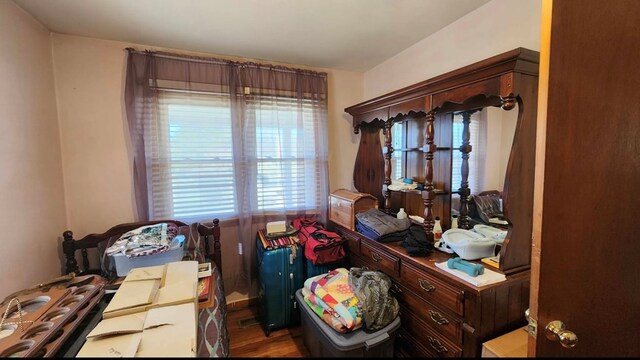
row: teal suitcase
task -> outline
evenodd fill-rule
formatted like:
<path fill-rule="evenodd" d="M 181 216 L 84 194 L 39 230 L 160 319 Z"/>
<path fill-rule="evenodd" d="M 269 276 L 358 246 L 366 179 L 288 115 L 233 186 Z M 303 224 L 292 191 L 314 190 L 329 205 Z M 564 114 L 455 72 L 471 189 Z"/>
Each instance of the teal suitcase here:
<path fill-rule="evenodd" d="M 260 317 L 266 336 L 270 336 L 270 331 L 292 325 L 300 324 L 300 314 L 299 305 L 295 297 L 295 292 L 303 287 L 305 278 L 304 269 L 304 255 L 300 245 L 296 245 L 295 257 L 290 246 L 266 251 L 260 239 L 256 236 L 257 262 L 260 288 L 259 289 Z"/>
<path fill-rule="evenodd" d="M 326 273 L 337 268 L 343 267 L 347 267 L 347 262 L 343 260 L 337 261 L 332 263 L 320 265 L 314 265 L 311 260 L 305 258 L 305 275 L 306 279 L 322 274 Z"/>

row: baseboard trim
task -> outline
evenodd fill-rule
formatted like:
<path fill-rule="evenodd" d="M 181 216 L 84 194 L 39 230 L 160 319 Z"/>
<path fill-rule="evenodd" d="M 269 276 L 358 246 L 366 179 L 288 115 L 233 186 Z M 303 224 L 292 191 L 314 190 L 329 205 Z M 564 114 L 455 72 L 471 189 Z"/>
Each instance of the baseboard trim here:
<path fill-rule="evenodd" d="M 238 300 L 231 302 L 227 302 L 227 311 L 232 311 L 244 309 L 252 307 L 257 306 L 259 302 L 257 297 L 251 297 L 253 298 L 249 298 Z"/>

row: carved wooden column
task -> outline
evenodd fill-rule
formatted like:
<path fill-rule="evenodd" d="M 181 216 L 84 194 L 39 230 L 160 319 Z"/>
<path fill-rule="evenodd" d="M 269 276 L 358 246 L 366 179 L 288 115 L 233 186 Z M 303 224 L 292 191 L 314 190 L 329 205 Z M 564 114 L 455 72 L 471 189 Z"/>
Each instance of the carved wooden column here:
<path fill-rule="evenodd" d="M 433 202 L 435 195 L 433 180 L 433 160 L 436 149 L 436 145 L 434 143 L 434 126 L 435 114 L 433 110 L 426 114 L 426 124 L 425 135 L 426 143 L 423 147 L 423 151 L 425 154 L 426 161 L 425 168 L 425 190 L 422 191 L 422 196 L 425 207 L 424 214 L 425 219 L 423 226 L 429 241 L 433 243 L 434 239 L 433 232 L 434 222 L 432 210 Z"/>
<path fill-rule="evenodd" d="M 461 187 L 459 188 L 460 202 L 460 216 L 458 222 L 460 228 L 465 229 L 470 229 L 469 208 L 469 200 L 470 192 L 468 179 L 469 171 L 469 164 L 468 160 L 472 147 L 470 144 L 470 117 L 472 112 L 462 112 L 463 122 L 462 143 L 459 149 L 461 153 L 462 160 L 461 169 Z"/>
<path fill-rule="evenodd" d="M 385 141 L 384 168 L 384 180 L 383 184 L 384 208 L 385 210 L 389 210 L 391 206 L 390 192 L 387 186 L 391 185 L 391 162 L 392 154 L 394 150 L 392 146 L 392 136 L 391 131 L 392 123 L 391 119 L 384 124 L 383 132 Z"/>
<path fill-rule="evenodd" d="M 198 235 L 204 237 L 205 249 L 205 259 L 209 261 L 211 257 L 210 246 L 209 241 L 211 236 L 213 241 L 213 245 L 214 249 L 213 254 L 213 260 L 217 265 L 221 275 L 222 275 L 222 268 L 218 265 L 221 264 L 221 251 L 220 234 L 219 219 L 215 217 L 212 222 L 212 227 L 208 227 L 208 226 L 201 223 L 197 226 L 198 231 Z"/>
<path fill-rule="evenodd" d="M 77 262 L 75 258 L 75 246 L 73 238 L 73 233 L 68 230 L 63 233 L 63 241 L 62 245 L 66 260 L 65 267 L 65 273 L 68 274 L 72 272 L 79 273 L 79 270 Z"/>

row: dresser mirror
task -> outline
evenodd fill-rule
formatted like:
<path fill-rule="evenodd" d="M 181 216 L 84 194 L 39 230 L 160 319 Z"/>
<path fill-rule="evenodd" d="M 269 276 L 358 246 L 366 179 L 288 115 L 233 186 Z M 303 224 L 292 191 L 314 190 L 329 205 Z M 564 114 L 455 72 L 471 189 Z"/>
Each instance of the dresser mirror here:
<path fill-rule="evenodd" d="M 451 183 L 451 215 L 460 216 L 461 205 L 460 189 L 465 186 L 469 188 L 471 196 L 488 193 L 502 194 L 505 182 L 505 177 L 517 122 L 517 109 L 506 111 L 496 107 L 488 107 L 469 112 L 469 143 L 472 149 L 468 154 L 468 173 L 466 184 L 463 184 L 463 161 L 464 154 L 462 150 L 465 116 L 465 112 L 454 113 L 453 120 Z M 474 217 L 469 225 L 473 226 L 474 220 L 479 221 L 478 209 L 474 207 L 473 199 L 469 199 L 471 211 L 468 215 Z M 505 225 L 502 220 L 496 219 L 496 225 Z M 501 200 L 498 211 L 502 212 L 502 204 Z"/>
<path fill-rule="evenodd" d="M 434 216 L 438 216 L 445 230 L 451 227 L 450 216 L 460 216 L 461 208 L 461 189 L 468 188 L 470 195 L 489 192 L 503 193 L 505 178 L 517 123 L 518 105 L 514 109 L 507 111 L 495 106 L 443 113 L 436 117 L 434 133 L 437 150 L 434 156 L 434 185 L 438 194 L 434 202 Z M 421 195 L 421 191 L 424 180 L 425 156 L 423 151 L 425 122 L 423 117 L 416 116 L 397 119 L 391 128 L 392 151 L 391 162 L 391 211 L 396 211 L 401 207 L 411 215 L 423 216 L 424 206 Z M 464 141 L 465 119 L 468 120 L 468 147 L 463 146 Z M 466 184 L 463 184 L 463 165 L 465 156 L 467 157 Z M 474 205 L 470 199 L 471 213 L 476 216 Z M 412 179 L 414 184 L 408 184 L 404 179 Z M 473 219 L 469 223 L 471 228 L 475 223 Z"/>

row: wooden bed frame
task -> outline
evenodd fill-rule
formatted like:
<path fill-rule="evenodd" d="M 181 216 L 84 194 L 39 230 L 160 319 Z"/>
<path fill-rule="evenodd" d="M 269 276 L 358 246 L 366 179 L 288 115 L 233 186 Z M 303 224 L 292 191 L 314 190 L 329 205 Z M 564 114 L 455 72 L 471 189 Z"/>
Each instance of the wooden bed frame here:
<path fill-rule="evenodd" d="M 102 274 L 100 263 L 98 261 L 98 268 L 90 268 L 88 249 L 94 248 L 100 250 L 97 245 L 140 227 L 161 223 L 173 223 L 180 227 L 185 226 L 189 227 L 189 236 L 196 236 L 195 231 L 200 238 L 200 245 L 204 240 L 204 255 L 198 261 L 213 262 L 217 268 L 215 280 L 210 282 L 210 301 L 198 303 L 198 340 L 197 353 L 198 357 L 229 357 L 229 345 L 228 332 L 226 324 L 226 302 L 222 277 L 222 270 L 219 219 L 214 218 L 211 223 L 206 224 L 198 222 L 189 224 L 176 220 L 161 220 L 120 224 L 113 227 L 101 234 L 90 234 L 78 240 L 73 240 L 73 233 L 68 230 L 63 233 L 63 249 L 66 259 L 65 270 L 66 274 L 75 273 L 76 276 L 80 275 L 95 274 L 101 275 L 102 280 L 110 274 Z M 102 307 L 95 317 L 94 322 L 83 327 L 84 334 L 77 337 L 83 339 L 102 317 L 101 313 L 107 302 L 101 301 Z M 72 350 L 65 350 L 65 354 L 75 355 L 84 341 L 76 341 L 68 346 Z M 81 251 L 83 269 L 81 271 L 75 257 L 77 249 Z M 210 241 L 213 241 L 213 253 L 210 248 Z M 113 279 L 107 278 L 105 282 Z M 189 244 L 189 239 L 184 240 Z"/>
<path fill-rule="evenodd" d="M 179 226 L 189 226 L 185 223 L 177 220 L 154 220 L 156 221 L 135 222 L 116 225 L 105 232 L 101 234 L 90 234 L 78 240 L 73 240 L 73 232 L 68 230 L 63 233 L 63 251 L 66 259 L 65 268 L 65 274 L 74 273 L 77 275 L 96 274 L 101 274 L 101 268 L 90 268 L 88 249 L 93 248 L 97 248 L 100 243 L 113 237 L 118 236 L 142 226 L 150 225 L 160 223 L 173 223 Z M 221 275 L 222 273 L 219 219 L 214 218 L 211 227 L 199 222 L 197 227 L 199 235 L 204 238 L 205 244 L 205 253 L 204 255 L 206 260 L 215 262 Z M 80 270 L 75 256 L 76 250 L 80 250 L 82 255 L 82 261 L 83 269 Z M 210 241 L 213 240 L 213 253 L 210 252 Z"/>

